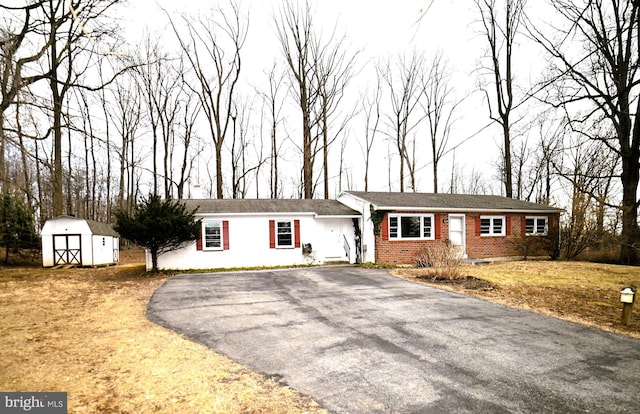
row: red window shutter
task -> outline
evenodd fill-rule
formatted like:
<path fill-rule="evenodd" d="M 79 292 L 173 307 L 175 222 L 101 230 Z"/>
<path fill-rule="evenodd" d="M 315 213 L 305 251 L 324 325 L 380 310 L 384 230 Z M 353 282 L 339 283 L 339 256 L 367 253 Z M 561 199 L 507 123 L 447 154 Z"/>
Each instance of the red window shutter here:
<path fill-rule="evenodd" d="M 230 247 L 229 240 L 229 222 L 226 220 L 222 222 L 223 238 L 223 250 L 229 250 L 229 245 Z"/>
<path fill-rule="evenodd" d="M 300 220 L 294 220 L 294 246 L 295 248 L 299 248 L 300 246 Z"/>
<path fill-rule="evenodd" d="M 506 221 L 506 231 L 505 235 L 507 236 L 511 235 L 512 231 L 511 221 L 512 217 L 509 215 L 507 215 L 505 219 Z"/>
<path fill-rule="evenodd" d="M 522 215 L 521 217 L 520 215 L 521 223 L 521 235 L 523 235 L 523 237 L 526 233 L 526 216 Z"/>
<path fill-rule="evenodd" d="M 385 214 L 380 224 L 381 228 L 381 232 L 380 233 L 382 237 L 382 240 L 389 240 L 389 231 L 388 214 Z"/>
<path fill-rule="evenodd" d="M 476 236 L 480 236 L 481 234 L 481 216 L 479 215 L 477 215 L 475 220 L 475 224 Z"/>
<path fill-rule="evenodd" d="M 202 225 L 200 225 L 197 236 L 196 243 L 196 249 L 199 251 L 203 250 L 202 230 Z"/>
<path fill-rule="evenodd" d="M 274 248 L 276 247 L 275 228 L 275 220 L 269 220 L 269 238 L 270 248 Z"/>
<path fill-rule="evenodd" d="M 440 214 L 436 214 L 434 215 L 435 223 L 435 239 L 437 240 L 441 239 L 441 216 Z"/>

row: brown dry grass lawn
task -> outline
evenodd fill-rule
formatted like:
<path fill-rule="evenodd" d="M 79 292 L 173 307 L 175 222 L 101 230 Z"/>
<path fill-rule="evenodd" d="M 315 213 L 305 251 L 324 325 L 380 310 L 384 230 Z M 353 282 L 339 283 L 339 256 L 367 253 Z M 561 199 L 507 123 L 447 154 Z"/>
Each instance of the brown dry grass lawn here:
<path fill-rule="evenodd" d="M 399 277 L 522 309 L 529 310 L 594 327 L 634 337 L 640 338 L 640 298 L 636 301 L 629 326 L 621 323 L 622 306 L 619 300 L 619 293 L 622 288 L 633 285 L 640 289 L 640 267 L 622 266 L 580 262 L 546 261 L 517 261 L 464 266 L 463 273 L 471 278 L 458 281 L 435 281 L 426 275 L 427 271 L 419 269 L 396 268 L 391 272 Z"/>
<path fill-rule="evenodd" d="M 70 413 L 279 413 L 326 412 L 312 400 L 172 332 L 148 322 L 145 313 L 149 297 L 169 276 L 144 278 L 141 252 L 123 252 L 123 265 L 93 269 L 44 269 L 37 267 L 0 267 L 0 333 L 2 340 L 0 351 L 0 391 L 67 391 Z M 507 262 L 465 267 L 465 274 L 475 277 L 464 283 L 437 283 L 421 277 L 425 272 L 417 269 L 397 269 L 392 272 L 397 276 L 505 304 L 539 312 L 640 338 L 640 305 L 635 309 L 630 326 L 620 324 L 621 309 L 618 299 L 619 289 L 630 284 L 640 285 L 640 268 L 570 262 Z"/>
<path fill-rule="evenodd" d="M 143 278 L 142 254 L 123 254 L 125 264 L 95 269 L 45 269 L 34 267 L 0 267 L 0 335 L 2 342 L 0 349 L 0 391 L 67 391 L 70 413 L 310 413 L 325 412 L 316 403 L 291 389 L 252 372 L 240 365 L 176 334 L 147 321 L 145 314 L 149 297 L 168 277 Z"/>

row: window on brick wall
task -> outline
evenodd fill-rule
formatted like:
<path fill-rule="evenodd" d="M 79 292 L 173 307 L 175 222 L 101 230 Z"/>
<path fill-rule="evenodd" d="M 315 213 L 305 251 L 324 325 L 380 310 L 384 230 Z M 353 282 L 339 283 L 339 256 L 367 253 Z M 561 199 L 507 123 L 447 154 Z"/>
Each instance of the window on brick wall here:
<path fill-rule="evenodd" d="M 481 236 L 505 236 L 506 232 L 506 223 L 505 216 L 480 216 L 480 232 Z"/>
<path fill-rule="evenodd" d="M 542 235 L 546 236 L 548 233 L 548 217 L 526 217 L 525 223 L 526 231 L 526 235 Z"/>
<path fill-rule="evenodd" d="M 434 240 L 434 216 L 431 214 L 421 215 L 403 214 L 389 215 L 389 239 L 394 239 L 398 240 L 405 239 L 423 239 Z"/>

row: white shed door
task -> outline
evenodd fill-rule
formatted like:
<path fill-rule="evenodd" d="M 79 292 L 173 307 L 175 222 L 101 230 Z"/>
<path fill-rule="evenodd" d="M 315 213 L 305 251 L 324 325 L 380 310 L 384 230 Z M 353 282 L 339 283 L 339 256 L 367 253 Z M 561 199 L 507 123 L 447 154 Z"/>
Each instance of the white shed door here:
<path fill-rule="evenodd" d="M 66 264 L 81 265 L 81 235 L 53 235 L 54 265 Z"/>

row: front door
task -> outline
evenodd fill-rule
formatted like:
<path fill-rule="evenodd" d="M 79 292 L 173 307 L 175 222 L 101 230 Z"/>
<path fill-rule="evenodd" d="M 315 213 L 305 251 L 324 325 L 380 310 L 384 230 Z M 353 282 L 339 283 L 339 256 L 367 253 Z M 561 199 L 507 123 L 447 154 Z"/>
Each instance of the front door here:
<path fill-rule="evenodd" d="M 460 252 L 461 257 L 466 257 L 466 247 L 465 216 L 462 214 L 452 214 L 448 216 L 449 232 L 449 239 L 452 245 L 458 248 Z"/>
<path fill-rule="evenodd" d="M 325 243 L 325 255 L 324 259 L 327 261 L 344 260 L 347 253 L 345 253 L 345 240 L 342 231 L 342 227 L 340 222 L 331 220 L 326 220 L 325 235 L 324 241 Z"/>

